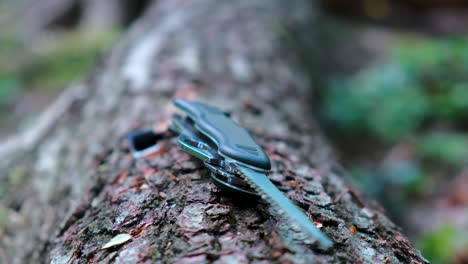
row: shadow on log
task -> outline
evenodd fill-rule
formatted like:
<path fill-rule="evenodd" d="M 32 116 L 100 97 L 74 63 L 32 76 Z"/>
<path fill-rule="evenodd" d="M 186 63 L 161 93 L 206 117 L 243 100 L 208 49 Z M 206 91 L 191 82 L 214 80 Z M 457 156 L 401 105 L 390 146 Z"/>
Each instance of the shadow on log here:
<path fill-rule="evenodd" d="M 303 34 L 319 42 L 320 18 L 310 1 L 249 0 L 235 1 L 198 0 L 194 1 L 164 1 L 155 1 L 143 17 L 133 26 L 87 79 L 71 87 L 43 114 L 34 128 L 5 142 L 2 146 L 0 166 L 9 173 L 2 175 L 2 205 L 10 220 L 0 235 L 0 251 L 3 263 L 152 263 L 426 263 L 396 226 L 379 210 L 362 201 L 345 180 L 347 175 L 336 164 L 307 107 L 312 89 L 312 80 L 294 61 L 305 52 L 283 45 L 290 28 L 309 29 Z M 147 160 L 133 160 L 125 141 L 125 135 L 134 130 L 156 126 L 156 130 L 166 127 L 173 108 L 170 101 L 176 97 L 194 98 L 215 105 L 232 114 L 233 118 L 253 133 L 272 159 L 271 180 L 313 220 L 334 242 L 334 248 L 325 252 L 312 245 L 305 245 L 287 228 L 288 224 L 272 217 L 266 204 L 228 196 L 214 185 L 202 164 L 182 151 L 173 140 L 166 142 L 160 151 Z M 101 250 L 104 245 L 120 234 L 131 235 L 123 243 Z"/>

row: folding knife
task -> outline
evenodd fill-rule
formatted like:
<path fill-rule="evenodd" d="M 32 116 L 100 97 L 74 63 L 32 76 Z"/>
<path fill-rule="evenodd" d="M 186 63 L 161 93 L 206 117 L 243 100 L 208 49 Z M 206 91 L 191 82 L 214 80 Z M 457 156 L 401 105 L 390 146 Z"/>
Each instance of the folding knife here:
<path fill-rule="evenodd" d="M 168 129 L 178 135 L 178 142 L 182 149 L 201 160 L 211 172 L 211 176 L 215 183 L 225 189 L 249 196 L 259 196 L 271 204 L 279 216 L 287 218 L 297 224 L 300 228 L 299 232 L 305 234 L 308 238 L 318 242 L 321 247 L 326 249 L 332 245 L 332 241 L 316 227 L 314 223 L 279 190 L 275 186 L 267 177 L 271 167 L 269 158 L 262 148 L 252 137 L 247 130 L 241 127 L 230 118 L 228 114 L 212 106 L 198 102 L 181 99 L 175 99 L 174 104 L 187 115 L 183 116 L 176 114 L 172 116 L 172 122 Z M 151 140 L 151 132 L 147 131 L 137 135 Z M 142 149 L 138 152 L 134 147 L 134 153 L 144 153 L 148 149 Z M 153 136 L 155 140 L 158 136 Z"/>

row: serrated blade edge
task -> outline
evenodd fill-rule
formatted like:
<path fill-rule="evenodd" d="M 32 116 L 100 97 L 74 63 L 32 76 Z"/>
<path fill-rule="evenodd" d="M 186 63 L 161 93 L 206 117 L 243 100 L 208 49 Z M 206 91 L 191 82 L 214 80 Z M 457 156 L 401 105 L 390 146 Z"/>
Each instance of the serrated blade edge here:
<path fill-rule="evenodd" d="M 317 240 L 320 246 L 325 249 L 330 247 L 333 243 L 323 232 L 319 230 L 311 220 L 294 204 L 270 181 L 266 174 L 243 166 L 238 165 L 236 168 L 242 178 L 248 182 L 250 186 L 256 190 L 261 196 L 264 199 L 271 203 L 278 212 L 279 214 L 284 213 L 286 217 L 292 220 L 302 228 L 301 231 L 313 239 Z"/>

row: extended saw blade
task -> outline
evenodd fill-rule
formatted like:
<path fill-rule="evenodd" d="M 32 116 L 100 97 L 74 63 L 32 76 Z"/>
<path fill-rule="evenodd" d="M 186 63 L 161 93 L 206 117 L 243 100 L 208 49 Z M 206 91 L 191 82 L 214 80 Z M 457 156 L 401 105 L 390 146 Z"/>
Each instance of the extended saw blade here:
<path fill-rule="evenodd" d="M 256 190 L 261 196 L 264 199 L 268 202 L 273 205 L 274 209 L 276 209 L 279 215 L 283 215 L 301 227 L 300 231 L 318 242 L 321 247 L 325 249 L 330 247 L 333 243 L 324 233 L 320 231 L 310 219 L 295 205 L 271 182 L 265 174 L 243 166 L 238 165 L 236 168 L 242 178 L 248 182 L 250 186 Z"/>

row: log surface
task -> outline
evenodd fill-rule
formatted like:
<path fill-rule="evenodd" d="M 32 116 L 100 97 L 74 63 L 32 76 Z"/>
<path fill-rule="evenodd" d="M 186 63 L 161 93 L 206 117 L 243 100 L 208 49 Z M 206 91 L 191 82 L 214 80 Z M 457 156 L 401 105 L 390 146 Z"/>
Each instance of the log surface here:
<path fill-rule="evenodd" d="M 142 18 L 134 24 L 88 78 L 66 90 L 29 131 L 11 138 L 0 146 L 0 167 L 4 172 L 0 177 L 1 208 L 11 220 L 0 229 L 0 263 L 212 263 L 426 263 L 404 235 L 377 207 L 362 201 L 347 181 L 347 174 L 338 166 L 316 124 L 310 106 L 313 83 L 309 74 L 296 63 L 301 56 L 313 56 L 313 51 L 300 49 L 301 45 L 291 46 L 291 32 L 300 32 L 318 43 L 321 18 L 313 5 L 307 1 L 254 0 L 224 1 L 207 0 L 179 1 L 160 0 L 153 3 Z M 129 152 L 125 136 L 128 132 L 153 127 L 157 130 L 164 129 L 174 109 L 170 102 L 176 97 L 195 99 L 217 106 L 230 113 L 235 120 L 252 132 L 272 160 L 271 180 L 315 222 L 334 242 L 334 247 L 326 252 L 313 245 L 305 245 L 288 227 L 288 223 L 273 216 L 267 204 L 260 201 L 242 200 L 224 193 L 211 182 L 208 172 L 201 163 L 181 150 L 173 138 L 161 143 L 161 150 L 147 159 L 135 161 Z M 120 245 L 101 250 L 103 246 L 118 234 L 130 234 L 132 238 Z"/>

